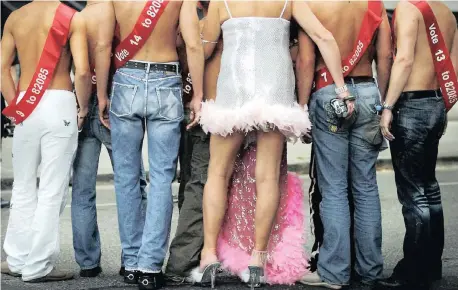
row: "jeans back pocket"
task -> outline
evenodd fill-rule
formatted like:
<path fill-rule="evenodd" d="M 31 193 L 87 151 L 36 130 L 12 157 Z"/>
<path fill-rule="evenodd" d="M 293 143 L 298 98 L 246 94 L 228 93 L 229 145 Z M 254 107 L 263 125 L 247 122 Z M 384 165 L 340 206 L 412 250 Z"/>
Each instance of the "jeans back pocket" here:
<path fill-rule="evenodd" d="M 136 85 L 132 85 L 124 84 L 113 82 L 112 87 L 111 99 L 110 106 L 110 112 L 114 114 L 115 116 L 120 117 L 127 116 L 132 113 L 132 105 L 138 88 Z"/>
<path fill-rule="evenodd" d="M 156 92 L 158 100 L 159 108 L 159 114 L 161 118 L 172 121 L 172 120 L 176 120 L 183 119 L 184 112 L 181 95 L 182 91 L 181 87 L 157 87 Z"/>

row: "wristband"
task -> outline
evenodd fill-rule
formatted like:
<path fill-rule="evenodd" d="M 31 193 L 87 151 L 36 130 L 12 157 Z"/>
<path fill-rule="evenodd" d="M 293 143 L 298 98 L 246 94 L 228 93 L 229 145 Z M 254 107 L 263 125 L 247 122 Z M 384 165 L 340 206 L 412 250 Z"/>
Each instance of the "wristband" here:
<path fill-rule="evenodd" d="M 202 43 L 209 43 L 216 44 L 219 43 L 214 41 L 210 41 L 204 40 L 202 39 Z"/>
<path fill-rule="evenodd" d="M 343 93 L 348 91 L 347 85 L 346 84 L 341 87 L 336 88 L 335 91 L 336 94 L 339 95 Z"/>
<path fill-rule="evenodd" d="M 385 102 L 383 105 L 383 109 L 386 109 L 391 111 L 394 107 L 393 105 L 387 105 Z"/>

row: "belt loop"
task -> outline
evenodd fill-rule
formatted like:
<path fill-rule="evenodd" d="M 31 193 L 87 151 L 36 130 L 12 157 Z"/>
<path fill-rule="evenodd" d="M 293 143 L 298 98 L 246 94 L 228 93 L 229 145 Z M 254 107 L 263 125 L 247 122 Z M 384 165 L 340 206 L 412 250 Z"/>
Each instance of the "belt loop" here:
<path fill-rule="evenodd" d="M 177 64 L 175 64 L 176 71 L 176 75 L 177 75 L 181 74 L 179 72 L 179 65 Z"/>
<path fill-rule="evenodd" d="M 355 90 L 356 87 L 354 82 L 354 78 L 351 77 L 351 79 L 352 85 Z"/>
<path fill-rule="evenodd" d="M 147 74 L 149 74 L 150 70 L 151 63 L 147 63 L 146 75 Z"/>

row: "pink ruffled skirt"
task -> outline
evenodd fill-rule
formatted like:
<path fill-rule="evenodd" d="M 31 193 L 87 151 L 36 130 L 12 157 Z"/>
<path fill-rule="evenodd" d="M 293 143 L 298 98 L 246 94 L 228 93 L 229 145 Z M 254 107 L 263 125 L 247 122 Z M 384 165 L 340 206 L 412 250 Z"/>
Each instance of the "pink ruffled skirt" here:
<path fill-rule="evenodd" d="M 305 253 L 305 236 L 303 191 L 301 181 L 297 175 L 287 172 L 286 149 L 283 155 L 281 167 L 281 197 L 276 219 L 272 229 L 268 247 L 268 260 L 265 272 L 268 284 L 293 284 L 306 274 L 308 265 Z M 252 143 L 247 148 L 240 151 L 236 161 L 228 197 L 228 207 L 218 240 L 217 251 L 218 256 L 224 268 L 236 275 L 240 276 L 241 272 L 247 269 L 254 246 L 254 223 L 256 199 L 255 167 L 256 161 L 256 143 Z"/>
<path fill-rule="evenodd" d="M 299 138 L 310 131 L 311 127 L 307 106 L 303 109 L 298 103 L 293 102 L 289 105 L 279 104 L 268 104 L 260 99 L 255 99 L 249 101 L 238 107 L 225 107 L 212 100 L 204 102 L 202 104 L 200 124 L 206 133 L 216 134 L 224 137 L 235 132 L 242 132 L 246 133 L 256 130 L 268 130 L 275 128 L 284 134 L 286 138 L 289 142 L 295 142 Z"/>

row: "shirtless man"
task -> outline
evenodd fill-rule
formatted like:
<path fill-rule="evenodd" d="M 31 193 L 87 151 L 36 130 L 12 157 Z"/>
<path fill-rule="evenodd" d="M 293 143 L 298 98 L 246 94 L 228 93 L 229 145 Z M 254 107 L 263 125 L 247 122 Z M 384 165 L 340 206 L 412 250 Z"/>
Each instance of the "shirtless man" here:
<path fill-rule="evenodd" d="M 7 262 L 2 264 L 2 273 L 19 276 L 26 282 L 38 282 L 71 279 L 74 275 L 57 271 L 54 267 L 59 250 L 59 216 L 65 205 L 68 189 L 71 165 L 77 145 L 77 131 L 88 110 L 88 101 L 90 93 L 90 75 L 84 22 L 80 14 L 76 13 L 72 18 L 69 33 L 69 43 L 63 47 L 51 81 L 40 102 L 28 118 L 16 126 L 13 143 L 13 155 L 14 181 L 9 221 L 4 244 L 4 249 L 7 255 Z M 57 1 L 37 1 L 26 5 L 12 13 L 6 22 L 2 43 L 1 67 L 2 71 L 2 91 L 9 105 L 14 103 L 16 88 L 9 72 L 17 48 L 21 66 L 21 72 L 19 89 L 21 98 L 31 82 L 39 61 L 49 31 L 59 5 L 64 5 Z M 70 76 L 70 62 L 72 58 L 75 65 L 75 87 L 80 109 L 77 120 L 77 104 Z M 39 188 L 36 187 L 38 165 L 42 165 Z"/>
<path fill-rule="evenodd" d="M 307 274 L 300 282 L 305 284 L 337 289 L 349 284 L 351 264 L 350 252 L 350 214 L 347 188 L 352 188 L 355 208 L 355 237 L 358 248 L 356 258 L 356 271 L 364 284 L 372 284 L 379 279 L 383 269 L 383 261 L 381 247 L 381 215 L 379 195 L 376 178 L 375 164 L 383 141 L 378 125 L 380 119 L 375 105 L 381 105 L 380 95 L 384 96 L 388 82 L 391 63 L 390 25 L 382 3 L 378 2 L 378 17 L 372 21 L 380 23 L 373 38 L 366 40 L 369 45 L 366 52 L 358 54 L 360 61 L 354 65 L 345 79 L 352 96 L 356 97 L 356 101 L 346 100 L 349 113 L 348 118 L 338 117 L 330 103 L 335 95 L 335 85 L 331 83 L 319 87 L 320 79 L 323 75 L 324 60 L 307 35 L 301 31 L 299 39 L 299 54 L 297 65 L 299 100 L 300 105 L 308 103 L 312 122 L 313 148 L 316 155 L 318 182 L 323 198 L 321 202 L 321 214 L 324 231 L 317 271 Z M 370 1 L 339 1 L 335 2 L 309 2 L 311 9 L 324 26 L 334 35 L 339 46 L 342 59 L 354 54 L 354 47 L 358 40 L 358 35 Z M 309 69 L 314 61 L 316 52 L 315 87 L 309 103 L 308 97 L 312 88 L 313 72 Z M 378 89 L 372 74 L 372 63 L 374 59 L 377 64 Z M 362 29 L 369 29 L 366 23 Z M 347 179 L 349 173 L 353 178 Z"/>
<path fill-rule="evenodd" d="M 418 7 L 406 1 L 399 3 L 396 9 L 394 38 L 397 43 L 397 52 L 391 73 L 390 83 L 380 124 L 384 136 L 389 140 L 399 200 L 403 206 L 403 213 L 406 230 L 403 247 L 405 256 L 396 266 L 391 277 L 379 283 L 384 286 L 406 289 L 429 289 L 429 283 L 442 278 L 442 255 L 444 244 L 444 222 L 440 189 L 435 175 L 435 171 L 439 141 L 444 132 L 446 124 L 446 111 L 442 93 L 449 92 L 449 89 L 440 91 L 426 30 L 425 21 Z M 445 43 L 441 42 L 450 53 L 455 72 L 457 70 L 458 44 L 457 21 L 445 2 L 435 1 L 424 3 L 430 6 L 438 22 L 437 31 L 428 32 L 428 34 L 437 37 L 438 31 L 442 33 Z M 434 53 L 437 61 L 450 62 L 443 53 Z M 456 76 L 450 75 L 449 80 L 455 78 L 456 83 Z"/>
<path fill-rule="evenodd" d="M 73 244 L 76 261 L 80 267 L 80 277 L 95 277 L 102 271 L 100 266 L 101 256 L 100 234 L 97 223 L 96 200 L 96 181 L 100 155 L 103 143 L 113 164 L 112 155 L 111 138 L 108 121 L 104 125 L 99 117 L 97 93 L 94 89 L 91 95 L 88 114 L 84 121 L 82 129 L 78 137 L 78 147 L 73 165 L 72 200 L 71 208 L 72 220 Z M 87 1 L 87 5 L 81 13 L 85 20 L 90 62 L 94 67 L 96 55 L 99 61 L 96 65 L 97 74 L 102 82 L 108 79 L 109 69 L 106 64 L 110 64 L 113 38 L 109 38 L 114 30 L 113 19 L 114 15 L 105 13 L 106 9 L 110 9 L 112 3 L 105 1 Z M 147 183 L 142 163 L 141 166 L 140 186 L 146 205 L 146 195 L 145 190 Z M 105 98 L 108 92 L 101 90 L 100 95 Z M 101 87 L 111 87 L 103 83 Z M 123 266 L 123 260 L 120 265 Z"/>
<path fill-rule="evenodd" d="M 135 39 L 131 39 L 134 44 L 143 39 L 145 43 L 135 54 L 126 56 L 131 59 L 117 70 L 113 78 L 109 116 L 112 136 L 115 188 L 117 199 L 119 228 L 125 267 L 124 282 L 132 284 L 138 283 L 140 289 L 159 289 L 165 284 L 161 270 L 166 254 L 170 229 L 173 206 L 171 186 L 175 173 L 180 137 L 180 124 L 183 118 L 183 108 L 181 100 L 182 83 L 176 47 L 176 38 L 179 19 L 181 33 L 186 44 L 188 62 L 193 79 L 194 95 L 191 106 L 196 114 L 192 114 L 190 127 L 198 123 L 202 94 L 203 65 L 203 50 L 199 35 L 198 18 L 196 12 L 196 1 L 169 1 L 150 36 L 136 35 Z M 147 2 L 143 1 L 113 1 L 110 9 L 105 12 L 114 15 L 119 26 L 121 40 L 125 39 L 131 32 Z M 141 145 L 145 132 L 145 122 L 148 141 L 150 183 L 146 213 L 142 210 L 140 184 Z M 102 120 L 108 104 L 108 98 L 100 93 L 98 99 Z M 108 82 L 97 75 L 98 91 L 103 93 L 107 87 L 100 87 Z M 155 8 L 166 3 L 162 1 L 154 1 L 150 6 L 148 17 Z M 138 25 L 152 25 L 150 19 Z M 115 58 L 126 57 L 124 52 L 122 56 L 115 54 Z M 110 25 L 114 25 L 114 19 Z"/>
<path fill-rule="evenodd" d="M 193 282 L 189 277 L 192 269 L 199 265 L 200 254 L 203 244 L 203 224 L 202 205 L 203 191 L 207 178 L 207 174 L 209 158 L 209 147 L 210 135 L 205 133 L 199 125 L 190 130 L 186 131 L 182 137 L 185 141 L 183 153 L 190 159 L 188 164 L 189 168 L 184 167 L 185 162 L 180 163 L 180 171 L 189 171 L 189 181 L 182 178 L 180 182 L 184 184 L 183 196 L 181 197 L 180 214 L 176 233 L 170 247 L 170 254 L 166 270 L 167 279 L 176 283 Z M 217 79 L 219 74 L 222 51 L 222 40 L 221 38 L 212 56 L 206 62 L 204 73 L 204 91 L 205 99 L 215 99 Z M 193 92 L 188 90 L 192 83 L 187 85 L 187 80 L 184 79 L 183 97 L 185 105 L 185 119 L 188 119 L 190 114 L 189 105 Z M 186 63 L 187 59 L 184 47 L 179 48 L 180 54 L 180 60 L 183 64 L 184 72 L 183 77 L 188 78 L 188 72 Z M 199 1 L 203 12 L 203 16 L 206 17 L 208 9 L 209 1 Z M 201 30 L 205 23 L 205 18 L 200 21 Z"/>

